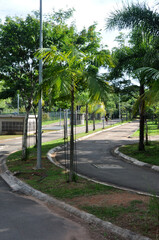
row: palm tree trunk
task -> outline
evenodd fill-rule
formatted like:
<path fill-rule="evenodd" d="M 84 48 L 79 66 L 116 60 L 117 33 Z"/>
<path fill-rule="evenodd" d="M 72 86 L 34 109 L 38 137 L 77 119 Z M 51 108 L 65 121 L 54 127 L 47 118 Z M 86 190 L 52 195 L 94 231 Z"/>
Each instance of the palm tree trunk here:
<path fill-rule="evenodd" d="M 74 167 L 74 87 L 72 83 L 71 98 L 71 127 L 70 142 L 70 166 L 69 181 L 73 181 Z"/>
<path fill-rule="evenodd" d="M 159 115 L 157 119 L 158 123 L 158 127 L 157 127 L 159 130 Z"/>
<path fill-rule="evenodd" d="M 147 120 L 145 121 L 146 127 L 146 145 L 149 145 L 148 138 L 148 127 Z"/>
<path fill-rule="evenodd" d="M 88 104 L 86 104 L 86 133 L 88 133 Z"/>
<path fill-rule="evenodd" d="M 140 114 L 140 129 L 139 144 L 139 151 L 143 151 L 145 150 L 144 141 L 144 118 L 145 104 L 145 100 L 142 98 L 141 99 L 140 106 L 140 110 L 139 108 Z M 140 86 L 140 97 L 141 97 L 143 96 L 144 92 L 144 86 L 142 83 Z"/>

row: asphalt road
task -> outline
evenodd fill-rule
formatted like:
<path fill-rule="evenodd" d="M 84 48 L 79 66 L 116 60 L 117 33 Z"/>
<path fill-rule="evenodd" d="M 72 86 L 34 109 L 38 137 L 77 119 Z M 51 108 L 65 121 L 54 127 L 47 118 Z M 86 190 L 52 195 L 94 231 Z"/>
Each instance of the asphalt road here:
<path fill-rule="evenodd" d="M 98 239 L 91 236 L 91 239 L 89 232 L 87 228 L 76 221 L 72 221 L 69 219 L 55 213 L 51 211 L 45 206 L 35 201 L 24 196 L 13 193 L 6 183 L 0 177 L 0 239 L 5 240 L 83 240 Z M 1 141 L 0 142 L 0 159 L 14 151 L 20 150 L 22 145 L 22 138 L 15 138 Z M 42 135 L 42 141 L 45 142 L 64 137 L 63 136 L 63 131 L 53 131 L 55 132 L 46 133 Z M 28 146 L 32 146 L 35 142 L 35 137 L 31 136 L 28 141 Z M 85 132 L 85 127 L 78 127 L 76 132 Z M 99 124 L 95 127 L 100 128 L 103 124 Z M 88 127 L 91 128 L 91 126 Z"/>
<path fill-rule="evenodd" d="M 138 129 L 138 122 L 133 122 L 117 127 L 105 132 L 101 133 L 82 141 L 78 142 L 76 146 L 77 158 L 77 172 L 83 175 L 96 180 L 106 183 L 115 185 L 124 188 L 131 189 L 136 191 L 159 195 L 159 173 L 152 170 L 136 166 L 125 161 L 119 157 L 114 156 L 111 150 L 118 146 L 125 144 L 133 143 L 133 139 L 128 138 L 131 133 Z M 59 152 L 55 158 L 63 164 L 65 163 L 64 156 L 64 152 Z"/>
<path fill-rule="evenodd" d="M 0 178 L 0 239 L 3 240 L 78 240 L 76 239 L 82 240 L 86 239 L 90 240 L 89 234 L 84 227 L 77 223 L 55 214 L 46 207 L 45 206 L 23 196 L 18 195 L 10 190 L 7 184 Z"/>
<path fill-rule="evenodd" d="M 78 240 L 91 239 L 88 230 L 83 226 L 79 223 L 75 222 L 56 214 L 43 205 L 36 202 L 36 201 L 27 198 L 22 195 L 20 195 L 13 193 L 6 183 L 0 177 L 0 239 L 5 240 Z M 0 141 L 0 159 L 12 152 L 21 149 L 22 142 L 21 138 L 12 139 Z M 43 142 L 49 141 L 63 137 L 63 131 L 56 131 L 41 135 Z M 33 145 L 35 141 L 35 137 L 30 137 L 28 141 L 28 145 Z M 82 132 L 86 129 L 83 127 L 78 128 L 78 132 Z"/>

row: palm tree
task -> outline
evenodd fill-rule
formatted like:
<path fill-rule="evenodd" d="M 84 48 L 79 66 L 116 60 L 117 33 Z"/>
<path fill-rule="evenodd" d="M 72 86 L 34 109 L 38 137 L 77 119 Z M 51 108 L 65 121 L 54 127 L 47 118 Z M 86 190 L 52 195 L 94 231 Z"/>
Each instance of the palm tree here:
<path fill-rule="evenodd" d="M 44 92 L 47 89 L 56 89 L 60 93 L 65 93 L 70 95 L 71 101 L 71 123 L 70 146 L 70 164 L 69 181 L 73 181 L 74 171 L 74 130 L 73 126 L 74 120 L 74 107 L 75 93 L 79 87 L 84 85 L 86 89 L 89 89 L 90 97 L 96 99 L 96 100 L 101 99 L 106 99 L 107 94 L 109 89 L 109 86 L 105 80 L 96 76 L 98 75 L 93 73 L 88 76 L 88 72 L 87 70 L 89 61 L 93 57 L 88 57 L 82 52 L 71 45 L 69 51 L 65 52 L 61 52 L 57 50 L 55 46 L 52 46 L 51 49 L 43 49 L 38 52 L 37 55 L 38 58 L 43 58 L 44 62 L 46 66 L 47 76 L 44 80 L 42 87 Z"/>
<path fill-rule="evenodd" d="M 108 29 L 112 29 L 116 27 L 120 30 L 125 28 L 129 28 L 133 30 L 135 33 L 135 31 L 142 35 L 142 37 L 141 35 L 142 41 L 141 46 L 144 46 L 144 43 L 148 48 L 148 45 L 145 40 L 145 36 L 146 36 L 146 40 L 151 38 L 151 42 L 152 42 L 159 32 L 159 15 L 157 12 L 153 12 L 145 3 L 139 4 L 140 3 L 135 4 L 131 3 L 133 4 L 124 5 L 122 9 L 120 10 L 116 10 L 115 12 L 111 13 L 109 17 L 106 22 L 106 28 Z M 138 74 L 140 85 L 140 131 L 139 150 L 144 150 L 144 116 L 145 102 L 144 98 L 142 98 L 144 94 L 144 91 L 145 79 L 142 74 Z M 141 64 L 137 66 L 140 67 L 144 67 L 149 65 L 147 64 L 153 64 L 151 63 L 150 63 L 150 59 L 149 57 L 149 62 L 147 61 L 148 57 L 147 58 L 148 55 L 146 51 L 143 57 L 144 57 L 145 65 L 140 65 L 143 64 L 143 59 L 140 59 Z M 141 57 L 141 53 L 139 51 L 138 55 L 139 59 Z M 137 38 L 135 41 L 138 40 Z M 138 48 L 137 44 L 136 47 Z"/>
<path fill-rule="evenodd" d="M 130 3 L 132 4 L 123 5 L 123 8 L 112 12 L 106 21 L 106 29 L 110 30 L 116 28 L 116 27 L 120 30 L 127 28 L 132 29 L 136 27 L 142 27 L 145 32 L 148 32 L 156 36 L 158 35 L 159 31 L 159 15 L 156 11 L 152 11 L 146 3 Z"/>

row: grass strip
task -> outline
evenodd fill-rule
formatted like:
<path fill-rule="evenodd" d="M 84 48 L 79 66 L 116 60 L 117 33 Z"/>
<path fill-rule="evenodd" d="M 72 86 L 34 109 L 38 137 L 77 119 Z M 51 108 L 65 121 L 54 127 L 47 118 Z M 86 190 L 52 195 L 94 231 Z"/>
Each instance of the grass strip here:
<path fill-rule="evenodd" d="M 151 136 L 159 135 L 159 131 L 157 123 L 152 121 L 150 121 L 147 123 L 148 127 L 148 135 Z M 132 137 L 139 137 L 139 128 L 137 131 L 133 133 Z M 145 135 L 146 133 L 146 127 L 145 129 Z"/>
<path fill-rule="evenodd" d="M 74 197 L 93 194 L 104 193 L 115 191 L 115 188 L 105 186 L 88 181 L 79 177 L 77 178 L 77 182 L 73 182 L 69 183 L 67 181 L 67 172 L 51 163 L 49 161 L 46 157 L 48 150 L 58 145 L 63 143 L 63 139 L 60 140 L 51 142 L 42 146 L 42 163 L 43 169 L 37 170 L 34 169 L 36 165 L 36 154 L 35 156 L 36 150 L 32 147 L 29 152 L 29 157 L 27 161 L 21 161 L 21 151 L 14 153 L 8 157 L 7 164 L 10 171 L 16 172 L 18 177 L 26 182 L 36 189 L 37 189 L 45 193 L 60 199 L 72 198 Z"/>
<path fill-rule="evenodd" d="M 150 144 L 149 145 L 145 145 L 145 151 L 139 151 L 138 148 L 138 143 L 133 144 L 129 145 L 126 145 L 119 148 L 119 151 L 126 155 L 127 155 L 136 159 L 140 161 L 154 165 L 155 165 L 159 166 L 159 141 L 152 141 L 148 143 Z"/>

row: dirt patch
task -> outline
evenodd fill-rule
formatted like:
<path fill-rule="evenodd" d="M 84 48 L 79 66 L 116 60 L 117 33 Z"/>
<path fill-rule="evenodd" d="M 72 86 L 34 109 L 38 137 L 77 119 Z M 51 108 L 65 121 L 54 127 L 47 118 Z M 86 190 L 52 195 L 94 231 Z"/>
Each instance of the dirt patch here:
<path fill-rule="evenodd" d="M 118 192 L 120 193 L 103 194 L 91 196 L 88 196 L 76 197 L 70 200 L 71 199 L 67 200 L 67 198 L 65 201 L 72 204 L 77 207 L 80 205 L 88 205 L 93 206 L 91 205 L 100 206 L 115 206 L 113 205 L 122 206 L 127 206 L 129 205 L 131 201 L 141 201 L 145 203 L 148 203 L 150 198 L 148 196 L 140 195 L 135 193 L 127 192 Z"/>
<path fill-rule="evenodd" d="M 72 199 L 68 199 L 64 200 L 71 205 L 95 215 L 105 221 L 110 222 L 122 228 L 131 230 L 131 231 L 136 233 L 140 235 L 146 236 L 154 240 L 159 240 L 158 231 L 159 233 L 159 227 L 155 219 L 150 216 L 149 211 L 149 207 L 150 197 L 130 192 L 124 192 L 114 192 L 107 194 L 100 194 L 92 196 L 86 196 L 76 197 Z M 106 239 L 117 239 L 115 237 L 111 238 L 108 233 Z M 105 234 L 103 232 L 102 236 Z"/>

